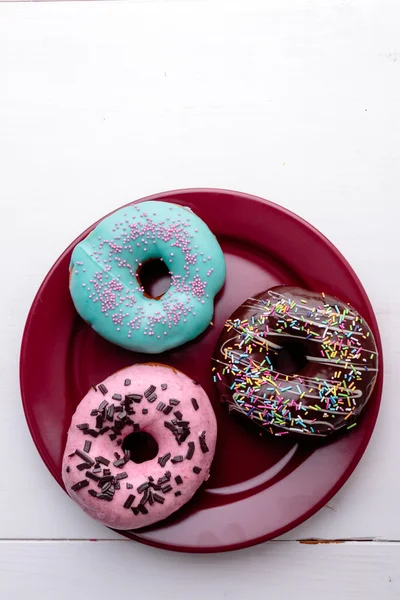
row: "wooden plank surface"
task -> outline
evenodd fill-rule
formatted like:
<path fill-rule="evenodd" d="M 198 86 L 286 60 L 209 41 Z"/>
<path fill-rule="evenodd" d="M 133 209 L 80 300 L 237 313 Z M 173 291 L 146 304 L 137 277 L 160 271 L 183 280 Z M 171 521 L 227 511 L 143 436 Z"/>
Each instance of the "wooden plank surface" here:
<path fill-rule="evenodd" d="M 387 543 L 352 543 L 311 546 L 293 542 L 271 542 L 244 551 L 215 555 L 188 555 L 166 552 L 125 542 L 68 542 L 12 542 L 0 544 L 0 594 L 2 598 L 22 598 L 26 591 L 33 590 L 34 597 L 43 600 L 68 600 L 72 597 L 83 598 L 127 596 L 184 600 L 189 597 L 240 600 L 253 597 L 322 598 L 329 600 L 361 598 L 365 600 L 386 600 L 398 598 L 400 593 L 400 545 Z M 20 577 L 22 565 L 24 576 Z"/>
<path fill-rule="evenodd" d="M 5 283 L 0 296 L 0 390 L 4 425 L 0 441 L 2 460 L 0 531 L 0 598 L 37 584 L 44 600 L 56 591 L 60 599 L 69 597 L 76 583 L 90 589 L 84 575 L 109 564 L 115 583 L 96 581 L 94 591 L 122 590 L 135 581 L 144 589 L 148 579 L 158 594 L 177 599 L 187 593 L 173 582 L 179 574 L 189 586 L 198 577 L 199 595 L 239 598 L 247 591 L 304 590 L 304 594 L 322 590 L 326 597 L 392 598 L 398 592 L 399 546 L 395 543 L 375 542 L 312 546 L 286 541 L 311 538 L 357 540 L 400 540 L 398 509 L 400 482 L 398 463 L 400 406 L 397 393 L 400 327 L 398 318 L 399 268 L 398 236 L 400 177 L 400 39 L 398 33 L 400 6 L 396 0 L 370 1 L 244 0 L 240 2 L 180 1 L 0 4 L 0 190 L 2 278 Z M 335 243 L 358 273 L 374 305 L 381 330 L 386 368 L 382 408 L 370 446 L 352 478 L 322 511 L 278 542 L 225 557 L 178 557 L 123 542 L 23 541 L 28 540 L 110 539 L 119 537 L 87 518 L 55 484 L 37 454 L 24 421 L 18 386 L 18 354 L 24 322 L 36 289 L 58 255 L 88 225 L 117 206 L 155 191 L 198 186 L 233 188 L 266 197 L 305 217 Z M 67 572 L 74 584 L 57 589 Z"/>

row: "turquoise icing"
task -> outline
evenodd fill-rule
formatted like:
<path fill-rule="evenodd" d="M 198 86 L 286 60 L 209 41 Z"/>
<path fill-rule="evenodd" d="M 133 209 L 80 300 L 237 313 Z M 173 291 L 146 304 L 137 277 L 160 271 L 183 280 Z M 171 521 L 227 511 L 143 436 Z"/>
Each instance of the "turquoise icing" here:
<path fill-rule="evenodd" d="M 224 255 L 215 237 L 203 221 L 190 210 L 171 203 L 149 201 L 122 208 L 103 220 L 87 237 L 74 248 L 71 259 L 70 292 L 77 311 L 100 335 L 112 342 L 128 349 L 148 353 L 159 353 L 183 344 L 201 334 L 212 321 L 214 297 L 224 283 L 226 271 Z M 146 260 L 161 258 L 169 268 L 171 275 L 171 285 L 165 294 L 158 300 L 146 297 L 136 277 L 137 268 Z"/>

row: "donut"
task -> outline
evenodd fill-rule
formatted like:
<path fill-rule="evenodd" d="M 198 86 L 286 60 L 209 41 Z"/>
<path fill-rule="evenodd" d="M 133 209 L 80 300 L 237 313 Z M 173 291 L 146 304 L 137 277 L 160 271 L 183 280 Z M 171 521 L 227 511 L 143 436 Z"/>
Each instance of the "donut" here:
<path fill-rule="evenodd" d="M 88 515 L 110 527 L 122 530 L 137 529 L 164 519 L 188 502 L 200 486 L 208 477 L 215 450 L 217 431 L 216 419 L 209 399 L 202 387 L 181 372 L 161 364 L 143 364 L 132 366 L 113 374 L 98 385 L 94 385 L 78 405 L 69 429 L 62 464 L 62 476 L 66 491 Z M 148 460 L 139 454 L 147 444 L 154 457 Z M 152 440 L 152 449 L 147 441 Z"/>
<path fill-rule="evenodd" d="M 245 301 L 226 322 L 217 344 L 213 358 L 213 376 L 221 401 L 228 404 L 228 409 L 246 417 L 269 433 L 280 436 L 289 434 L 319 438 L 326 437 L 337 431 L 355 427 L 359 416 L 371 395 L 378 374 L 378 353 L 373 334 L 367 323 L 354 308 L 335 297 L 292 286 L 276 286 Z"/>
<path fill-rule="evenodd" d="M 159 353 L 181 345 L 193 339 L 205 330 L 212 320 L 214 298 L 223 285 L 226 271 L 224 255 L 215 237 L 204 222 L 189 209 L 168 202 L 148 201 L 124 207 L 102 220 L 84 240 L 77 244 L 73 251 L 70 266 L 70 292 L 76 309 L 83 319 L 98 333 L 111 342 L 130 350 L 146 353 Z M 140 281 L 140 269 L 148 260 L 163 260 L 169 270 L 171 281 L 169 289 L 160 297 L 154 298 L 147 295 Z"/>

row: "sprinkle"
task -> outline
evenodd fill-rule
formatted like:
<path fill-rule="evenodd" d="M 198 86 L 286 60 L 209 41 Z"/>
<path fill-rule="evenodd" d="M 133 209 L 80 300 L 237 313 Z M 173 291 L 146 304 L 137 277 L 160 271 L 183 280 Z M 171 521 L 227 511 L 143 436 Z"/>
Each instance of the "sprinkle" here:
<path fill-rule="evenodd" d="M 171 462 L 174 464 L 178 463 L 183 461 L 183 457 L 182 455 L 178 455 L 171 459 Z"/>
<path fill-rule="evenodd" d="M 89 483 L 86 478 L 83 480 L 73 485 L 71 488 L 74 491 L 78 491 L 83 488 L 87 487 L 89 484 Z"/>
<path fill-rule="evenodd" d="M 89 428 L 89 424 L 87 423 L 81 423 L 83 424 L 79 424 L 78 423 L 77 428 L 83 431 L 87 431 Z"/>
<path fill-rule="evenodd" d="M 91 441 L 87 440 L 86 439 L 84 446 L 84 452 L 86 453 L 90 452 L 91 447 L 92 443 Z"/>
<path fill-rule="evenodd" d="M 161 467 L 165 467 L 166 464 L 171 457 L 171 454 L 169 453 L 167 453 L 163 456 L 158 458 L 158 463 L 159 463 Z"/>
<path fill-rule="evenodd" d="M 143 397 L 143 395 L 139 394 L 129 394 L 125 395 L 125 400 L 129 402 L 132 401 L 136 403 L 140 403 Z"/>
<path fill-rule="evenodd" d="M 125 386 L 129 386 L 131 384 L 131 380 L 129 379 L 125 379 L 124 384 Z"/>
<path fill-rule="evenodd" d="M 123 508 L 129 509 L 131 506 L 135 498 L 136 497 L 132 494 L 130 494 L 123 505 Z"/>
<path fill-rule="evenodd" d="M 194 454 L 195 449 L 195 445 L 194 442 L 190 441 L 192 442 L 188 442 L 188 450 L 186 455 L 186 459 L 189 460 L 191 460 Z"/>
<path fill-rule="evenodd" d="M 202 452 L 205 453 L 209 452 L 209 449 L 206 443 L 206 438 L 205 440 L 206 433 L 204 430 L 199 437 L 200 447 Z"/>
<path fill-rule="evenodd" d="M 155 392 L 156 388 L 154 385 L 150 385 L 144 392 L 145 397 L 147 398 L 153 394 Z"/>
<path fill-rule="evenodd" d="M 191 398 L 191 402 L 195 411 L 196 411 L 200 408 L 199 407 L 197 400 L 195 398 Z"/>
<path fill-rule="evenodd" d="M 197 466 L 195 466 L 194 468 L 193 466 L 193 471 L 195 474 L 199 474 L 200 473 L 202 469 Z"/>
<path fill-rule="evenodd" d="M 167 384 L 163 383 L 164 384 L 160 384 L 162 385 L 160 386 L 163 391 L 165 391 L 167 388 Z"/>
<path fill-rule="evenodd" d="M 104 384 L 100 384 L 99 386 L 98 384 L 98 389 L 100 390 L 103 395 L 105 395 L 108 391 L 108 390 Z"/>
<path fill-rule="evenodd" d="M 163 504 L 165 500 L 162 496 L 156 493 L 153 494 L 154 501 L 158 503 Z"/>

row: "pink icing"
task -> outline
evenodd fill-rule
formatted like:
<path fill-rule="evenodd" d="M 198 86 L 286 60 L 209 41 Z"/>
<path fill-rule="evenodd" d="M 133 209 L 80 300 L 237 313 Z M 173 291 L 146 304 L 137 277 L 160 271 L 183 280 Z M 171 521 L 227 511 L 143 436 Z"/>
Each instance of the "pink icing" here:
<path fill-rule="evenodd" d="M 155 364 L 144 364 L 129 367 L 110 376 L 103 383 L 107 391 L 104 395 L 101 391 L 101 384 L 90 390 L 80 403 L 73 415 L 63 459 L 62 476 L 67 491 L 86 513 L 108 526 L 123 530 L 140 528 L 162 520 L 177 510 L 189 500 L 208 476 L 215 449 L 217 429 L 215 415 L 208 397 L 202 387 L 180 372 L 166 366 Z M 124 404 L 125 395 L 138 394 L 143 396 L 140 402 L 129 405 L 136 413 L 128 416 L 134 423 L 125 426 L 115 440 L 110 439 L 111 430 L 95 437 L 76 426 L 88 423 L 89 430 L 96 432 L 96 416 L 91 416 L 91 411 L 96 411 L 104 400 L 108 402 L 107 409 L 112 403 L 119 410 Z M 158 456 L 152 460 L 137 464 L 131 460 L 120 466 L 113 466 L 117 459 L 114 452 L 123 457 L 121 442 L 126 436 L 134 431 L 134 424 L 154 437 L 158 445 Z M 126 472 L 127 477 L 119 480 L 111 501 L 93 496 L 88 492 L 102 494 L 99 484 L 86 474 L 97 468 L 95 458 L 101 456 L 110 461 L 108 466 L 100 464 L 101 470 L 96 476 L 103 476 L 103 469 L 110 469 L 112 476 Z M 148 514 L 134 514 L 132 508 L 136 508 L 147 492 L 138 492 L 137 488 L 146 482 L 150 483 L 153 504 L 148 499 L 144 506 Z M 178 426 L 171 423 L 176 420 L 190 423 L 179 430 L 186 432 L 180 445 L 171 428 Z M 169 471 L 171 475 L 169 481 L 161 487 L 172 485 L 172 490 L 165 492 L 156 488 L 159 478 L 164 478 Z M 151 385 L 155 386 L 157 398 L 154 402 L 149 402 L 144 393 Z M 86 454 L 95 463 L 78 471 L 77 466 L 85 463 Z M 90 442 L 90 450 L 82 456 L 76 455 L 75 450 L 84 451 L 85 442 Z M 123 505 L 131 494 L 135 497 L 131 507 L 125 509 Z M 169 453 L 171 457 L 163 467 L 158 460 Z M 194 443 L 194 453 L 191 459 L 186 458 L 189 448 Z M 72 487 L 83 481 L 89 482 L 75 492 Z M 163 498 L 163 503 L 154 502 L 154 493 Z M 102 427 L 113 426 L 114 421 L 105 420 Z M 171 458 L 183 456 L 182 462 L 173 463 Z M 170 405 L 170 399 L 179 400 L 179 405 Z M 168 415 L 163 412 L 169 406 L 173 406 Z M 113 395 L 121 396 L 123 400 L 111 399 Z M 161 402 L 166 406 L 163 410 L 157 410 Z M 196 467 L 201 470 L 198 474 L 192 470 Z M 142 413 L 143 408 L 148 410 L 147 414 Z M 129 385 L 125 385 L 126 380 L 132 381 Z M 170 428 L 165 426 L 166 421 L 170 423 Z M 205 445 L 200 441 L 201 437 L 205 440 Z M 179 419 L 173 414 L 178 411 Z M 150 475 L 154 483 L 148 481 Z"/>

